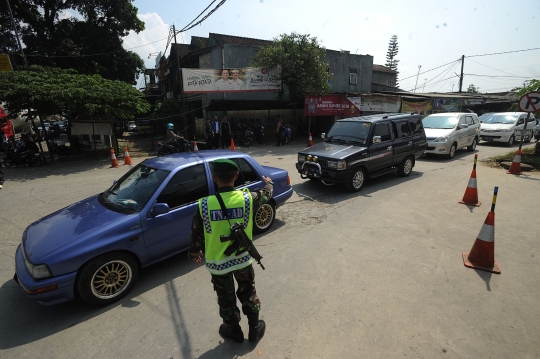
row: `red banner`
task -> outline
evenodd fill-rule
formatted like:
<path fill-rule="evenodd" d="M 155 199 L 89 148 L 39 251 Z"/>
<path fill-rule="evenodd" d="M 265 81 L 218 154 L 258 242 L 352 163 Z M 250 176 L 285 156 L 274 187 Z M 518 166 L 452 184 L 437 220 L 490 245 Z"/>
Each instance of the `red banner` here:
<path fill-rule="evenodd" d="M 328 95 L 324 96 L 305 96 L 304 116 L 331 116 L 336 115 L 338 116 L 343 115 L 347 117 L 360 114 L 360 110 L 353 103 L 349 101 L 347 97 L 338 95 Z"/>

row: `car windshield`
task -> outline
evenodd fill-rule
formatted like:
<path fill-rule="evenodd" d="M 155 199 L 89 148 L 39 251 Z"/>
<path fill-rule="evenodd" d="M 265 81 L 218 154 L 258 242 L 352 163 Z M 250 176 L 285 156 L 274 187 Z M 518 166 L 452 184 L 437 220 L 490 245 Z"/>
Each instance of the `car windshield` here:
<path fill-rule="evenodd" d="M 365 144 L 368 137 L 371 124 L 370 122 L 348 121 L 339 121 L 334 124 L 330 130 L 327 135 L 327 140 L 330 141 L 358 142 Z"/>
<path fill-rule="evenodd" d="M 486 113 L 488 114 L 483 114 L 479 116 L 479 121 L 482 122 L 483 122 L 492 117 L 494 115 L 491 113 Z"/>
<path fill-rule="evenodd" d="M 152 168 L 142 164 L 139 164 L 127 173 L 109 189 L 100 195 L 100 203 L 105 206 L 110 207 L 119 211 L 137 212 L 141 210 L 165 178 L 169 175 L 169 171 Z"/>
<path fill-rule="evenodd" d="M 502 115 L 494 115 L 488 119 L 487 119 L 482 123 L 489 124 L 514 124 L 517 120 L 518 116 L 516 115 L 504 115 L 500 114 Z"/>
<path fill-rule="evenodd" d="M 422 121 L 424 128 L 429 129 L 451 129 L 455 127 L 458 122 L 458 118 L 454 116 L 426 116 Z"/>

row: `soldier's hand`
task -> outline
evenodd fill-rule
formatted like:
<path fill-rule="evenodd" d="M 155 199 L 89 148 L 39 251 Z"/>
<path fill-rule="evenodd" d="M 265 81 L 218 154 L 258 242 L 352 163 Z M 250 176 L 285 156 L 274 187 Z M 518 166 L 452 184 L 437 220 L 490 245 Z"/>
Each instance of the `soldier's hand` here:
<path fill-rule="evenodd" d="M 200 251 L 198 256 L 191 259 L 196 263 L 197 263 L 197 264 L 202 262 L 202 251 Z"/>
<path fill-rule="evenodd" d="M 263 179 L 265 183 L 266 184 L 273 181 L 270 179 L 272 178 L 268 177 L 262 176 Z"/>

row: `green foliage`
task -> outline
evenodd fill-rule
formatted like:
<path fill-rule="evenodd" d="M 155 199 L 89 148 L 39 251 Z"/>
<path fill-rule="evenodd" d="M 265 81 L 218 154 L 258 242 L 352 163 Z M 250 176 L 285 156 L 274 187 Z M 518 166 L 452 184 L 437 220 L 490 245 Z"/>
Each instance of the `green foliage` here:
<path fill-rule="evenodd" d="M 34 65 L 24 70 L 0 73 L 0 99 L 6 102 L 5 107 L 12 113 L 18 113 L 25 110 L 29 111 L 29 117 L 54 115 L 66 111 L 75 116 L 88 117 L 94 119 L 132 119 L 134 115 L 149 111 L 150 106 L 136 89 L 124 82 L 107 80 L 98 75 L 82 75 L 73 70 L 64 70 L 56 68 L 49 68 Z"/>
<path fill-rule="evenodd" d="M 144 72 L 144 61 L 136 54 L 122 48 L 123 39 L 131 31 L 138 33 L 144 29 L 144 24 L 137 16 L 137 8 L 132 5 L 132 0 L 46 0 L 9 0 L 17 26 L 26 47 L 25 52 L 29 64 L 63 68 L 64 69 L 72 68 L 83 74 L 99 74 L 107 79 L 123 81 L 134 84 L 140 73 Z M 5 2 L 0 0 L 0 53 L 10 53 L 18 66 L 22 64 Z M 78 17 L 64 17 L 71 14 L 78 14 Z"/>
<path fill-rule="evenodd" d="M 473 84 L 470 84 L 468 87 L 466 92 L 469 93 L 479 93 L 479 87 L 477 87 Z"/>
<path fill-rule="evenodd" d="M 540 92 L 540 80 L 534 79 L 530 81 L 529 81 L 526 86 L 512 89 L 512 91 L 515 91 L 520 97 L 530 92 Z"/>
<path fill-rule="evenodd" d="M 280 68 L 280 78 L 284 87 L 288 89 L 289 99 L 295 103 L 299 97 L 307 93 L 313 93 L 319 95 L 326 93 L 330 88 L 328 82 L 330 78 L 328 71 L 328 66 L 325 59 L 326 54 L 325 49 L 321 47 L 316 37 L 310 37 L 310 35 L 302 35 L 295 33 L 289 34 L 282 34 L 269 45 L 261 48 L 252 60 L 252 66 L 259 67 Z"/>

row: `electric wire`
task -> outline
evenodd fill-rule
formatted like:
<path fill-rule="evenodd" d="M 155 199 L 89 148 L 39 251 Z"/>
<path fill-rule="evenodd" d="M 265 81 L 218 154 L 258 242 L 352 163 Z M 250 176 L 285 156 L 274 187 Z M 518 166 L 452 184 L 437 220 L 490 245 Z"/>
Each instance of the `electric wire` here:
<path fill-rule="evenodd" d="M 440 66 L 434 68 L 423 72 L 420 72 L 419 74 L 411 76 L 401 79 L 399 80 L 402 81 L 415 77 L 416 77 L 422 74 L 424 74 L 431 71 L 435 70 L 442 67 L 446 66 L 455 62 L 458 62 L 462 60 L 460 59 L 453 61 Z"/>
<path fill-rule="evenodd" d="M 194 19 L 188 24 L 184 27 L 184 29 L 190 25 L 195 21 L 214 4 L 217 0 L 214 0 Z M 178 31 L 181 32 L 185 30 L 183 30 Z"/>
<path fill-rule="evenodd" d="M 527 49 L 510 51 L 493 53 L 484 54 L 474 55 L 467 56 L 467 58 L 474 57 L 488 56 L 495 55 L 512 53 L 523 52 L 536 50 L 540 50 L 540 48 L 530 48 L 532 49 Z"/>
<path fill-rule="evenodd" d="M 471 61 L 482 66 L 489 68 L 493 70 L 494 70 L 507 74 L 515 76 L 517 76 L 517 75 L 504 71 L 497 69 L 494 68 L 484 64 L 482 64 L 476 61 L 469 59 L 469 61 Z"/>

